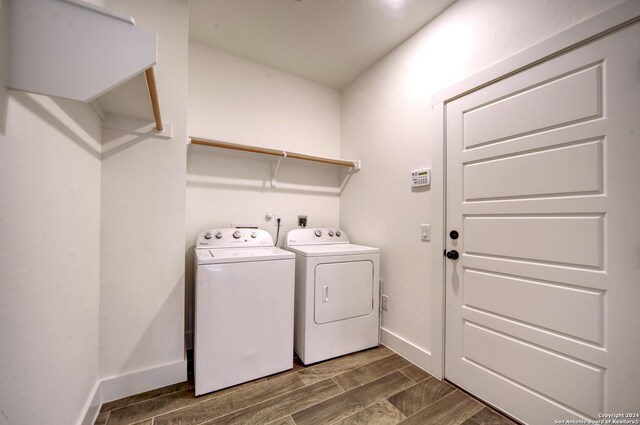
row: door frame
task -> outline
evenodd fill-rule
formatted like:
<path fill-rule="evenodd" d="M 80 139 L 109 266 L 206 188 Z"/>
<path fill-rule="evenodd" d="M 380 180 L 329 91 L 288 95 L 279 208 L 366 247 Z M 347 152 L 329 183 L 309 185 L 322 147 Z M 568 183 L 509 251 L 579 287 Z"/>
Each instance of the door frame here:
<path fill-rule="evenodd" d="M 431 353 L 429 373 L 439 379 L 444 379 L 445 367 L 444 363 L 445 341 L 445 288 L 446 280 L 444 255 L 446 236 L 446 164 L 445 104 L 458 98 L 575 49 L 625 27 L 640 21 L 640 2 L 636 0 L 628 0 L 620 4 L 489 67 L 439 92 L 432 96 L 431 122 L 434 134 L 431 190 L 434 202 L 441 202 L 441 208 L 432 208 L 432 243 L 431 324 Z"/>

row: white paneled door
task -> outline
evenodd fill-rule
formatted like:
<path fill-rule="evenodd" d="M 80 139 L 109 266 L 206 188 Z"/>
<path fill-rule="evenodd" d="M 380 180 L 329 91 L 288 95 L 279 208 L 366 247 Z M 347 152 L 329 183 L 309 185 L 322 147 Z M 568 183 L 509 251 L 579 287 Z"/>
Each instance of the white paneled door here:
<path fill-rule="evenodd" d="M 597 418 L 604 413 L 640 413 L 640 24 L 635 24 L 475 91 L 446 104 L 447 226 L 446 294 L 446 332 L 445 377 L 527 424 L 553 424 L 556 419 Z M 449 232 L 458 231 L 456 240 Z"/>

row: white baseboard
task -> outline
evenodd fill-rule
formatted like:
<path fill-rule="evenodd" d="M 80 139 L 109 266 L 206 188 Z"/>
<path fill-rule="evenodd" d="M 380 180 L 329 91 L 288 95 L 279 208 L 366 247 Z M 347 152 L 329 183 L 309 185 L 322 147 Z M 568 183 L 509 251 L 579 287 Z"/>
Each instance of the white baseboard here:
<path fill-rule="evenodd" d="M 98 414 L 101 405 L 100 388 L 100 381 L 97 381 L 94 386 L 90 394 L 83 410 L 85 414 L 81 416 L 78 422 L 79 425 L 93 425 Z"/>
<path fill-rule="evenodd" d="M 185 381 L 187 377 L 187 361 L 183 360 L 178 362 L 168 364 L 111 378 L 102 379 L 100 387 L 102 402 L 110 401 L 162 387 Z"/>
<path fill-rule="evenodd" d="M 154 389 L 182 382 L 187 379 L 187 360 L 180 361 L 144 370 L 130 373 L 125 375 L 103 379 L 97 382 L 85 409 L 85 413 L 78 425 L 89 425 L 93 424 L 99 412 L 100 407 L 102 403 L 137 394 Z"/>
<path fill-rule="evenodd" d="M 387 347 L 401 356 L 407 359 L 427 372 L 431 372 L 431 353 L 394 333 L 384 328 L 381 328 L 381 342 Z"/>

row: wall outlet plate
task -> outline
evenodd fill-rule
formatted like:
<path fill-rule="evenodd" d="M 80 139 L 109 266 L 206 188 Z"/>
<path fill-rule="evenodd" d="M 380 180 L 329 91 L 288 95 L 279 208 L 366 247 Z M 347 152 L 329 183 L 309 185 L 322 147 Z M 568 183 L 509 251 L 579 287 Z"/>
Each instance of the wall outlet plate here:
<path fill-rule="evenodd" d="M 387 311 L 388 311 L 389 301 L 389 297 L 386 295 L 382 295 L 382 300 L 381 305 L 382 310 Z"/>

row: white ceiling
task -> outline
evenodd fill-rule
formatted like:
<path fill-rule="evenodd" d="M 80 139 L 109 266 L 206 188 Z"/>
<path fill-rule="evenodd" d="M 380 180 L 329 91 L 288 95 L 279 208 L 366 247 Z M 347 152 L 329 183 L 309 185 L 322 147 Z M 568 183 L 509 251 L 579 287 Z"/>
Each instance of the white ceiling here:
<path fill-rule="evenodd" d="M 344 87 L 356 77 L 411 36 L 456 0 L 190 0 L 190 40 L 278 69 L 339 89 Z"/>

